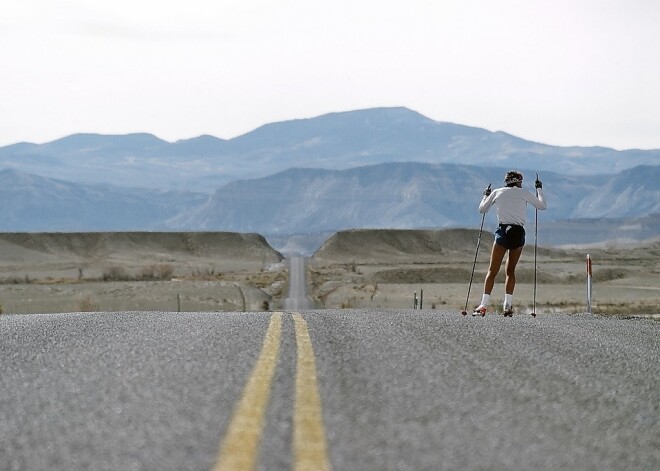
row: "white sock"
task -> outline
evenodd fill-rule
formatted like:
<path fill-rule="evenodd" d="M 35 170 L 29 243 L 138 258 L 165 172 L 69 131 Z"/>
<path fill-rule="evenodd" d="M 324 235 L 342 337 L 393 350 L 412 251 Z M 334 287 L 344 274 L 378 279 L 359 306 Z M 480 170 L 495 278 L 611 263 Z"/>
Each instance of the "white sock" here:
<path fill-rule="evenodd" d="M 488 294 L 483 294 L 482 296 L 482 300 L 480 305 L 484 307 L 487 307 L 489 303 L 490 299 L 490 295 Z"/>
<path fill-rule="evenodd" d="M 504 307 L 508 306 L 512 306 L 513 295 L 511 294 L 505 294 L 504 301 Z"/>

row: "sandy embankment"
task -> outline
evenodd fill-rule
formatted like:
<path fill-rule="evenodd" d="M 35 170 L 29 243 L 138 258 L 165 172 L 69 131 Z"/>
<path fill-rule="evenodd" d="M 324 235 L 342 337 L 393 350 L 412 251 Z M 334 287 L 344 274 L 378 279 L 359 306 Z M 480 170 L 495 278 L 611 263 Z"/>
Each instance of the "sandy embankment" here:
<path fill-rule="evenodd" d="M 24 313 L 64 312 L 86 310 L 178 310 L 189 311 L 262 310 L 277 298 L 286 281 L 286 270 L 282 263 L 282 255 L 270 247 L 261 235 L 216 232 L 167 233 L 146 232 L 121 232 L 113 233 L 0 233 L 0 302 L 5 312 Z"/>

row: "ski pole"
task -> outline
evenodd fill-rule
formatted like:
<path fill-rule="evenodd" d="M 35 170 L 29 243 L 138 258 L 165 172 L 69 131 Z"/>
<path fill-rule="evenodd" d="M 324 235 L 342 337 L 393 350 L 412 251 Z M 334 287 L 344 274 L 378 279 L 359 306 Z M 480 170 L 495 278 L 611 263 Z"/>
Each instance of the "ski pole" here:
<path fill-rule="evenodd" d="M 536 305 L 537 283 L 537 255 L 538 223 L 538 208 L 535 207 L 535 232 L 534 255 L 534 273 L 533 296 L 533 309 L 531 313 L 532 317 L 536 317 Z M 537 172 L 536 177 L 536 181 L 539 181 L 539 177 Z M 538 190 L 537 195 L 538 197 Z"/>
<path fill-rule="evenodd" d="M 485 217 L 486 213 L 483 213 L 478 238 L 472 270 L 468 289 L 465 306 L 464 310 L 460 313 L 464 316 L 468 315 L 467 314 L 467 310 L 471 288 L 472 283 L 477 260 L 478 253 L 482 234 Z M 491 184 L 489 184 L 487 189 L 491 189 Z"/>

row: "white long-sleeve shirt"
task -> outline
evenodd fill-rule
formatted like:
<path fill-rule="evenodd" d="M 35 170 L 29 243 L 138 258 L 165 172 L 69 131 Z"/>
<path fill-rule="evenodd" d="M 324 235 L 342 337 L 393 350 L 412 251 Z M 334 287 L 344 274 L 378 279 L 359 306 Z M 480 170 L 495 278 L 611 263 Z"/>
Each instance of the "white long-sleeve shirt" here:
<path fill-rule="evenodd" d="M 494 203 L 496 206 L 496 211 L 498 220 L 500 224 L 514 224 L 524 226 L 526 220 L 527 204 L 532 204 L 536 209 L 545 210 L 547 206 L 542 189 L 537 189 L 537 195 L 518 187 L 504 187 L 493 190 L 489 196 L 484 196 L 479 206 L 479 212 L 485 214 Z"/>

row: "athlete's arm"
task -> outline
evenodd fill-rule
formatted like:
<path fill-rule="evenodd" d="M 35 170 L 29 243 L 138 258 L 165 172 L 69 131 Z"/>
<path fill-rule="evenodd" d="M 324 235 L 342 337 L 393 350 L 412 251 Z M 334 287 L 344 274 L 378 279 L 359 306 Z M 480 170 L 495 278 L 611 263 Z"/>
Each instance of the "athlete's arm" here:
<path fill-rule="evenodd" d="M 497 190 L 492 192 L 488 195 L 484 195 L 481 202 L 479 206 L 479 211 L 481 214 L 485 214 L 490 208 L 493 204 L 495 200 Z"/>
<path fill-rule="evenodd" d="M 537 195 L 536 196 L 531 193 L 528 193 L 529 199 L 528 198 L 529 203 L 539 210 L 543 210 L 547 209 L 547 205 L 542 188 L 537 188 L 536 191 Z"/>

